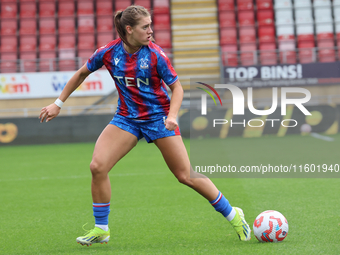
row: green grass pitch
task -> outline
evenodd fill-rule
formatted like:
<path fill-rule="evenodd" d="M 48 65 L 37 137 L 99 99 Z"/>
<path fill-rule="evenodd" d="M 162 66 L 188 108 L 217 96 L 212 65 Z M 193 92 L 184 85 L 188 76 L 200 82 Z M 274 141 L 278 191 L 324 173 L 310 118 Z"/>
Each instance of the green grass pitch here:
<path fill-rule="evenodd" d="M 213 181 L 233 205 L 240 207 L 244 210 L 248 223 L 252 226 L 255 217 L 261 212 L 268 209 L 279 210 L 289 221 L 289 232 L 287 238 L 281 243 L 259 243 L 253 235 L 249 242 L 241 242 L 228 222 L 210 206 L 208 202 L 189 188 L 177 182 L 166 166 L 157 147 L 142 141 L 110 172 L 112 194 L 110 219 L 111 239 L 107 245 L 96 244 L 90 247 L 84 247 L 76 243 L 75 238 L 83 234 L 82 225 L 88 223 L 85 228 L 92 228 L 94 223 L 90 187 L 91 176 L 89 168 L 94 143 L 23 146 L 0 147 L 0 163 L 0 231 L 1 235 L 0 254 L 166 254 L 340 254 L 340 202 L 339 190 L 340 178 L 319 179 L 279 178 L 265 178 L 242 179 L 214 178 Z M 337 151 L 340 146 L 340 136 L 336 135 L 333 143 L 315 139 L 310 141 Z M 228 140 L 236 158 L 241 138 L 232 138 Z M 301 157 L 314 158 L 322 152 L 312 147 L 311 153 L 301 153 Z M 292 141 L 298 146 L 306 137 L 294 136 Z M 280 143 L 286 140 L 273 137 Z M 189 150 L 189 141 L 185 140 L 186 144 Z"/>

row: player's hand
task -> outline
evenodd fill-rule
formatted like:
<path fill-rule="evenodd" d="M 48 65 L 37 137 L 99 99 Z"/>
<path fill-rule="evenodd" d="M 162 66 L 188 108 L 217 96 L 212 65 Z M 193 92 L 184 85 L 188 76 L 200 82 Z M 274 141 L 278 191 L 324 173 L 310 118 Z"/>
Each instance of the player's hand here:
<path fill-rule="evenodd" d="M 166 128 L 167 129 L 171 131 L 174 131 L 178 126 L 178 122 L 177 124 L 176 118 L 168 117 L 165 121 L 164 123 Z"/>
<path fill-rule="evenodd" d="M 53 103 L 48 106 L 42 108 L 39 116 L 40 122 L 41 123 L 45 120 L 47 122 L 51 120 L 56 117 L 60 112 L 60 107 Z"/>

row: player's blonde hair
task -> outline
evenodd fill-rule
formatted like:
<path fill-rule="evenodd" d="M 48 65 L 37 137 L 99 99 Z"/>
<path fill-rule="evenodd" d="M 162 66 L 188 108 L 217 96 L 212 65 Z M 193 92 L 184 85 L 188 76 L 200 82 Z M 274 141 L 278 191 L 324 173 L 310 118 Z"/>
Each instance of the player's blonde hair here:
<path fill-rule="evenodd" d="M 141 6 L 136 5 L 132 5 L 128 7 L 123 11 L 117 11 L 115 15 L 114 20 L 115 26 L 119 36 L 124 43 L 129 46 L 133 48 L 133 46 L 128 42 L 126 34 L 126 26 L 130 26 L 133 27 L 137 25 L 142 17 L 149 17 L 151 16 L 148 10 L 145 8 Z"/>

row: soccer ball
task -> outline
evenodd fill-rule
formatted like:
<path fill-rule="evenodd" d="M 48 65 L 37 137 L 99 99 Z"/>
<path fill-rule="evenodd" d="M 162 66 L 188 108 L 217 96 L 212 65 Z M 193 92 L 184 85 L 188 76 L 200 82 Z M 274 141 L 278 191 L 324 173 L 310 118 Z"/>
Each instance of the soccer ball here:
<path fill-rule="evenodd" d="M 305 123 L 306 124 L 304 124 L 300 127 L 300 131 L 303 133 L 310 133 L 312 131 L 312 127 L 310 125 Z"/>
<path fill-rule="evenodd" d="M 284 240 L 288 233 L 288 223 L 286 219 L 280 212 L 272 210 L 268 210 L 263 212 L 257 216 L 254 222 L 253 227 L 253 231 L 256 238 L 261 242 L 279 242 Z"/>

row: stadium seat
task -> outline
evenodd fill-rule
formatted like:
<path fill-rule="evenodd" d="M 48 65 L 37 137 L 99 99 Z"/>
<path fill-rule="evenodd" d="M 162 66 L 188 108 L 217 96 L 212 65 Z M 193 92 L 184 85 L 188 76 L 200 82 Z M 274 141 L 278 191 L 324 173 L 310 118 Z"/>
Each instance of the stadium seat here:
<path fill-rule="evenodd" d="M 237 35 L 236 28 L 221 28 L 220 31 L 220 43 L 221 45 L 230 44 L 237 44 Z"/>
<path fill-rule="evenodd" d="M 294 26 L 292 25 L 288 26 L 288 25 L 284 26 L 277 26 L 276 29 L 278 41 L 280 42 L 295 41 L 295 39 Z"/>
<path fill-rule="evenodd" d="M 75 19 L 72 17 L 63 17 L 58 19 L 58 23 L 59 31 L 58 29 L 59 34 L 67 34 L 67 33 L 71 34 L 75 33 Z"/>
<path fill-rule="evenodd" d="M 36 7 L 36 3 L 34 2 L 27 2 L 23 3 L 20 3 L 20 18 L 35 18 L 36 16 L 36 11 L 37 13 Z"/>
<path fill-rule="evenodd" d="M 235 7 L 234 0 L 218 0 L 218 10 L 221 11 L 234 11 L 235 9 Z"/>
<path fill-rule="evenodd" d="M 73 1 L 68 1 L 64 2 L 62 1 L 58 1 L 58 16 L 61 17 L 73 17 L 75 12 L 75 6 Z"/>
<path fill-rule="evenodd" d="M 316 24 L 323 23 L 329 23 L 333 22 L 332 13 L 331 8 L 317 8 L 315 9 L 314 10 L 315 22 Z"/>
<path fill-rule="evenodd" d="M 289 25 L 294 24 L 293 16 L 293 12 L 292 9 L 279 9 L 275 11 L 276 23 L 276 25 Z"/>
<path fill-rule="evenodd" d="M 76 69 L 75 52 L 75 50 L 64 49 L 60 49 L 59 52 L 59 59 L 58 66 L 60 71 L 71 71 Z"/>
<path fill-rule="evenodd" d="M 314 0 L 313 3 L 315 10 L 316 8 L 317 7 L 331 7 L 331 1 L 329 0 Z"/>
<path fill-rule="evenodd" d="M 273 11 L 269 9 L 270 10 L 258 10 L 257 12 L 257 16 L 258 26 L 270 26 L 274 25 L 274 15 Z"/>
<path fill-rule="evenodd" d="M 113 16 L 97 16 L 97 32 L 112 32 L 113 30 Z"/>
<path fill-rule="evenodd" d="M 93 1 L 87 0 L 77 1 L 77 15 L 94 15 L 94 10 Z"/>
<path fill-rule="evenodd" d="M 109 33 L 98 33 L 97 36 L 97 48 L 101 47 L 107 44 L 113 40 L 114 40 L 113 32 Z"/>
<path fill-rule="evenodd" d="M 47 51 L 52 52 L 50 51 L 55 51 L 56 47 L 56 35 L 41 35 L 39 38 L 39 48 L 40 52 L 43 51 Z"/>
<path fill-rule="evenodd" d="M 340 41 L 340 23 L 336 23 L 335 26 L 336 35 L 337 41 Z"/>
<path fill-rule="evenodd" d="M 115 9 L 116 11 L 121 10 L 123 10 L 127 8 L 127 7 L 131 5 L 131 0 L 117 0 L 113 1 L 115 2 Z"/>
<path fill-rule="evenodd" d="M 314 42 L 314 29 L 312 24 L 308 24 L 310 25 L 297 25 L 296 28 L 298 42 L 305 41 L 310 41 Z"/>
<path fill-rule="evenodd" d="M 59 35 L 59 43 L 58 48 L 61 49 L 75 49 L 76 42 L 75 39 L 75 35 L 73 34 L 61 34 L 63 35 Z"/>
<path fill-rule="evenodd" d="M 254 11 L 252 10 L 248 11 L 239 11 L 238 14 L 238 18 L 239 26 L 254 26 L 255 24 L 255 22 Z"/>
<path fill-rule="evenodd" d="M 256 34 L 255 27 L 241 27 L 239 30 L 239 40 L 241 44 L 250 43 L 256 43 Z"/>
<path fill-rule="evenodd" d="M 92 55 L 95 52 L 92 50 L 79 50 L 78 55 L 78 56 L 80 59 L 81 66 L 82 64 L 83 66 Z"/>
<path fill-rule="evenodd" d="M 333 5 L 334 7 L 339 6 L 340 6 L 340 0 L 333 0 Z"/>
<path fill-rule="evenodd" d="M 336 22 L 340 22 L 340 6 L 336 6 L 333 8 L 334 20 Z"/>
<path fill-rule="evenodd" d="M 155 35 L 154 33 L 156 43 L 162 48 L 165 49 L 170 49 L 172 47 L 171 38 L 171 31 L 169 30 L 158 30 L 160 31 L 156 31 Z"/>
<path fill-rule="evenodd" d="M 1 25 L 1 35 L 16 35 L 17 29 L 17 20 L 15 19 L 1 19 L 0 23 Z"/>
<path fill-rule="evenodd" d="M 92 16 L 78 16 L 78 33 L 93 33 L 94 31 L 94 17 Z"/>
<path fill-rule="evenodd" d="M 142 6 L 146 8 L 148 10 L 152 9 L 151 8 L 151 1 L 149 0 L 135 0 L 134 3 L 136 5 Z"/>
<path fill-rule="evenodd" d="M 20 35 L 35 35 L 37 30 L 36 19 L 20 19 L 20 32 L 19 30 Z"/>
<path fill-rule="evenodd" d="M 155 14 L 153 17 L 153 26 L 154 30 L 167 30 L 171 29 L 170 15 L 162 14 Z"/>
<path fill-rule="evenodd" d="M 298 0 L 294 2 L 294 5 L 295 9 L 300 8 L 310 8 L 312 7 L 311 0 Z"/>
<path fill-rule="evenodd" d="M 323 40 L 332 40 L 334 39 L 333 24 L 331 23 L 327 23 L 323 24 L 316 24 L 316 33 L 317 39 L 318 41 Z"/>
<path fill-rule="evenodd" d="M 15 36 L 1 36 L 0 39 L 0 52 L 4 53 L 9 52 L 16 52 L 17 50 L 17 37 Z"/>
<path fill-rule="evenodd" d="M 89 50 L 94 51 L 95 47 L 95 39 L 94 34 L 78 34 L 78 50 Z"/>
<path fill-rule="evenodd" d="M 156 14 L 169 14 L 170 12 L 169 1 L 167 0 L 153 0 L 153 13 Z"/>
<path fill-rule="evenodd" d="M 17 12 L 17 4 L 14 2 L 2 2 L 1 5 L 1 19 L 6 18 L 16 18 Z"/>
<path fill-rule="evenodd" d="M 328 62 L 334 62 L 336 61 L 336 57 L 334 45 L 334 41 L 322 41 L 318 43 L 318 54 L 319 62 L 323 62 L 321 63 Z"/>
<path fill-rule="evenodd" d="M 311 8 L 298 8 L 300 9 L 295 9 L 295 22 L 297 25 L 304 24 L 313 24 L 314 20 L 313 21 L 312 10 Z"/>
<path fill-rule="evenodd" d="M 237 0 L 237 5 L 238 11 L 245 10 L 254 10 L 253 0 Z"/>
<path fill-rule="evenodd" d="M 271 10 L 273 9 L 273 5 L 272 0 L 256 0 L 257 10 Z"/>
<path fill-rule="evenodd" d="M 20 36 L 20 52 L 36 52 L 37 44 L 37 39 L 35 35 L 22 35 L 24 36 Z"/>
<path fill-rule="evenodd" d="M 240 47 L 240 57 L 241 65 L 243 66 L 247 66 L 256 65 L 257 63 L 257 48 L 255 43 L 251 44 L 241 44 Z"/>
<path fill-rule="evenodd" d="M 2 53 L 1 56 L 0 68 L 0 72 L 3 73 L 12 73 L 17 71 L 17 54 L 16 52 L 14 53 Z"/>
<path fill-rule="evenodd" d="M 275 43 L 260 43 L 259 47 L 260 53 L 260 61 L 261 65 L 276 65 L 277 63 L 276 47 Z"/>
<path fill-rule="evenodd" d="M 297 61 L 296 56 L 296 52 L 295 41 L 282 41 L 284 42 L 279 42 L 279 44 L 278 48 L 280 52 L 280 63 L 283 64 L 295 64 Z"/>
<path fill-rule="evenodd" d="M 226 27 L 236 27 L 236 16 L 234 11 L 223 11 L 219 12 L 219 24 L 221 28 Z"/>
<path fill-rule="evenodd" d="M 36 72 L 37 68 L 37 62 L 36 53 L 34 52 L 21 52 L 19 57 L 20 61 L 20 71 L 23 72 Z"/>
<path fill-rule="evenodd" d="M 225 45 L 221 47 L 222 53 L 222 57 L 224 67 L 225 66 L 236 66 L 238 65 L 237 54 L 237 45 L 235 44 L 233 45 Z"/>
<path fill-rule="evenodd" d="M 39 2 L 39 16 L 42 17 L 54 17 L 56 9 L 56 6 L 54 1 L 50 2 Z"/>
<path fill-rule="evenodd" d="M 42 72 L 51 71 L 55 71 L 56 69 L 56 52 L 52 51 L 53 52 L 40 52 L 39 57 L 39 71 Z"/>
<path fill-rule="evenodd" d="M 282 9 L 292 9 L 292 1 L 290 0 L 275 0 L 274 8 L 275 10 Z"/>
<path fill-rule="evenodd" d="M 259 41 L 261 43 L 275 43 L 275 28 L 272 26 L 261 26 L 263 27 L 259 27 L 258 31 Z"/>
<path fill-rule="evenodd" d="M 299 53 L 299 62 L 302 63 L 311 63 L 315 62 L 315 52 L 314 48 L 315 46 L 314 41 L 303 41 L 298 43 Z"/>
<path fill-rule="evenodd" d="M 99 1 L 95 1 L 96 5 L 96 14 L 99 15 L 113 15 L 113 8 L 112 1 L 102 0 L 97 0 Z"/>
<path fill-rule="evenodd" d="M 55 18 L 43 18 L 39 19 L 39 33 L 42 34 L 55 34 L 56 32 L 56 23 Z"/>

